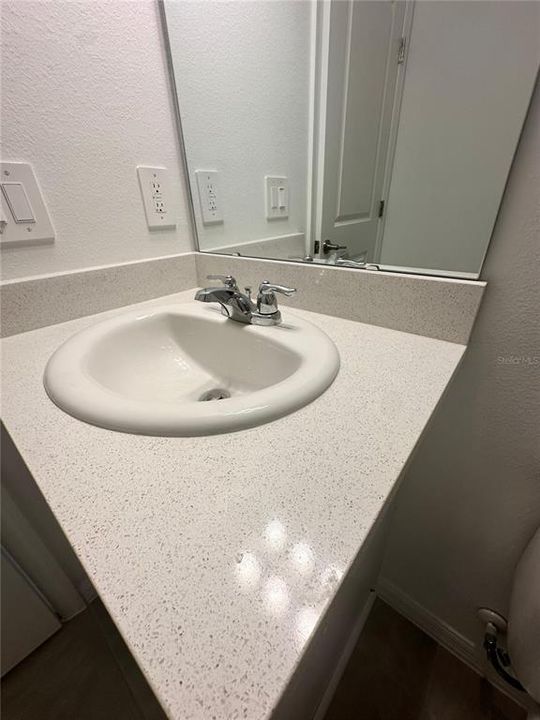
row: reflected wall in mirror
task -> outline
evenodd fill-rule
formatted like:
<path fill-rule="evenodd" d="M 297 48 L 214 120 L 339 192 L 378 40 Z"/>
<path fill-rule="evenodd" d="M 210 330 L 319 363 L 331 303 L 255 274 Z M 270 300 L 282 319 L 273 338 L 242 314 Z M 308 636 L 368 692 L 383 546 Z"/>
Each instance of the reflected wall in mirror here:
<path fill-rule="evenodd" d="M 387 269 L 476 278 L 480 272 L 538 70 L 540 3 L 484 0 L 463 2 L 424 0 L 415 3 L 396 0 L 295 0 L 217 1 L 163 0 L 162 14 L 169 47 L 171 72 L 178 100 L 180 121 L 199 249 L 205 251 L 363 267 L 366 263 Z"/>

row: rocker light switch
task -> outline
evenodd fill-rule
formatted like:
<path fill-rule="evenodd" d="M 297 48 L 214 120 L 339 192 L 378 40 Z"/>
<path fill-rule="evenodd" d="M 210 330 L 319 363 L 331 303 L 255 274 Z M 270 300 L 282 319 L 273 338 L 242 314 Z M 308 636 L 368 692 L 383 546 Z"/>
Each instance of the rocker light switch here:
<path fill-rule="evenodd" d="M 27 196 L 23 184 L 19 182 L 2 182 L 2 189 L 14 219 L 16 223 L 27 222 L 35 223 L 35 219 Z"/>

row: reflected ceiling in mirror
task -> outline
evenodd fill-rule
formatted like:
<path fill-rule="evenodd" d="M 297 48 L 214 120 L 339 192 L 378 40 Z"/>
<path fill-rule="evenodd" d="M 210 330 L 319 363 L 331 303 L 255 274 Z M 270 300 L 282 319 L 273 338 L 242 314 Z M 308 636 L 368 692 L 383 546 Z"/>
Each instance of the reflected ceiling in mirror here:
<path fill-rule="evenodd" d="M 162 11 L 172 76 L 177 98 L 195 224 L 200 251 L 336 264 L 351 267 L 377 266 L 386 269 L 474 278 L 480 273 L 538 70 L 540 51 L 537 30 L 540 19 L 540 3 L 532 2 L 357 1 L 329 0 L 322 2 L 280 0 L 192 2 L 188 0 L 163 0 Z"/>

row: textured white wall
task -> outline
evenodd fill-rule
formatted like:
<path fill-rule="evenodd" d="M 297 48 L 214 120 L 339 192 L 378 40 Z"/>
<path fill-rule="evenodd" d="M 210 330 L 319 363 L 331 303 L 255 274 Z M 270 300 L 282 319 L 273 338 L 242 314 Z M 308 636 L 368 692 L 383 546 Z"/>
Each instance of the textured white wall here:
<path fill-rule="evenodd" d="M 490 236 L 534 84 L 540 58 L 540 2 L 416 2 L 404 87 L 398 134 L 381 255 L 382 264 L 475 273 L 479 271 Z"/>
<path fill-rule="evenodd" d="M 308 137 L 310 30 L 311 3 L 282 0 L 260 0 L 256 2 L 197 2 L 166 0 L 166 11 L 189 166 L 194 188 L 195 207 L 201 247 L 206 249 L 305 230 Z M 202 226 L 194 173 L 196 169 L 220 171 L 223 225 Z M 289 179 L 290 203 L 289 219 L 267 221 L 265 217 L 264 175 L 286 175 Z"/>
<path fill-rule="evenodd" d="M 382 576 L 470 640 L 479 641 L 480 625 L 474 616 L 477 606 L 487 606 L 507 614 L 514 565 L 540 521 L 540 328 L 538 310 L 540 306 L 540 195 L 540 87 L 536 88 L 482 274 L 489 284 L 464 360 L 412 461 L 398 497 Z"/>
<path fill-rule="evenodd" d="M 53 246 L 2 249 L 3 277 L 12 278 L 172 254 L 192 250 L 191 233 L 187 226 L 186 201 L 156 3 L 152 0 L 121 2 L 114 0 L 94 0 L 90 2 L 42 2 L 9 0 L 2 3 L 2 160 L 32 162 L 38 177 L 58 236 Z M 136 174 L 136 164 L 165 165 L 169 170 L 178 221 L 177 230 L 148 232 Z"/>

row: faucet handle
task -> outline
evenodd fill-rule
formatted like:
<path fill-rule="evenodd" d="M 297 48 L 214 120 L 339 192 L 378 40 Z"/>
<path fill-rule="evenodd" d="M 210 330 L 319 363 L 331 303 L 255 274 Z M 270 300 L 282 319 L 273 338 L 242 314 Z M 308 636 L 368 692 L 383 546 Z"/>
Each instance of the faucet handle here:
<path fill-rule="evenodd" d="M 276 322 L 280 322 L 281 318 L 278 308 L 278 304 L 275 293 L 279 293 L 290 296 L 296 293 L 296 289 L 284 286 L 272 284 L 267 281 L 264 281 L 260 284 L 257 299 L 257 310 L 260 316 L 272 316 L 276 318 Z"/>
<path fill-rule="evenodd" d="M 238 289 L 237 283 L 235 278 L 231 275 L 210 274 L 206 276 L 208 280 L 221 280 L 225 286 L 231 289 Z"/>
<path fill-rule="evenodd" d="M 259 295 L 270 295 L 276 292 L 283 294 L 287 296 L 293 296 L 296 292 L 296 288 L 292 288 L 284 286 L 273 284 L 265 280 L 260 284 L 259 289 Z"/>

